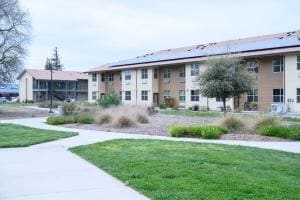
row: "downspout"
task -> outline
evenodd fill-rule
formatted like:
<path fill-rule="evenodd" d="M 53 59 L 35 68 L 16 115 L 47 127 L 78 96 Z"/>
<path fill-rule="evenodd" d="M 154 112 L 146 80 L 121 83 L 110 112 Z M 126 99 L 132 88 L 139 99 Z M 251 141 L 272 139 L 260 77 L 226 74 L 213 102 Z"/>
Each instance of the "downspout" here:
<path fill-rule="evenodd" d="M 285 63 L 285 56 L 282 58 L 284 59 L 283 72 L 283 102 L 285 105 L 285 96 L 286 92 L 285 83 L 285 72 L 286 68 Z"/>
<path fill-rule="evenodd" d="M 136 106 L 137 104 L 137 91 L 138 93 L 137 86 L 137 69 L 135 69 L 136 79 L 136 87 L 135 85 L 136 91 Z"/>

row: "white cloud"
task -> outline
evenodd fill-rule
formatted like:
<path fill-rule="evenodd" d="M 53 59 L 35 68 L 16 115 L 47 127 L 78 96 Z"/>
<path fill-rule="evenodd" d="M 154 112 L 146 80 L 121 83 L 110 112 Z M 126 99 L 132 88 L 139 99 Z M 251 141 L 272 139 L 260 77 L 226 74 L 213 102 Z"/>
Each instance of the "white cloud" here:
<path fill-rule="evenodd" d="M 264 1 L 255 0 L 249 1 L 226 1 L 216 0 L 208 1 L 190 1 L 169 0 L 161 1 L 156 0 L 150 1 L 137 1 L 121 0 L 117 1 L 81 0 L 21 0 L 24 7 L 28 8 L 33 20 L 33 36 L 29 54 L 25 68 L 42 68 L 47 56 L 51 56 L 53 47 L 58 46 L 62 60 L 67 70 L 84 70 L 107 62 L 134 57 L 152 51 L 174 47 L 196 44 L 205 42 L 222 40 L 268 33 L 280 32 L 299 29 L 300 2 L 296 1 L 285 1 L 281 0 L 275 1 L 268 0 Z"/>

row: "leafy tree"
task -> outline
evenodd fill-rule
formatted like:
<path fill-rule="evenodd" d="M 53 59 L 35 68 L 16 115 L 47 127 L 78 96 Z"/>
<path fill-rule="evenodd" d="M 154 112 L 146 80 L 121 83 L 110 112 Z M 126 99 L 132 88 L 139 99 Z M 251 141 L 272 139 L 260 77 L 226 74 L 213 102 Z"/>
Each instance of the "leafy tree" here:
<path fill-rule="evenodd" d="M 210 98 L 218 98 L 222 99 L 224 115 L 226 115 L 226 102 L 229 98 L 238 97 L 242 94 L 250 91 L 252 87 L 253 80 L 250 74 L 241 63 L 241 59 L 237 58 L 224 57 L 217 59 L 211 59 L 206 62 L 207 67 L 208 67 L 206 71 L 199 76 L 199 80 L 200 92 L 203 96 Z"/>
<path fill-rule="evenodd" d="M 63 66 L 60 61 L 60 56 L 59 58 L 57 47 L 55 47 L 53 51 L 54 51 L 53 54 L 52 58 L 51 58 L 49 63 L 51 64 L 48 66 L 52 66 L 52 70 L 62 71 L 63 70 Z M 47 61 L 46 64 L 47 66 Z"/>
<path fill-rule="evenodd" d="M 23 64 L 23 60 L 26 54 L 26 47 L 29 42 L 30 38 L 31 28 L 31 22 L 29 19 L 29 14 L 21 9 L 19 2 L 19 0 L 0 0 L 0 84 L 3 83 L 12 82 L 14 79 L 16 74 L 20 72 Z"/>
<path fill-rule="evenodd" d="M 113 91 L 109 91 L 108 93 L 98 100 L 98 104 L 103 107 L 106 108 L 112 106 L 116 106 L 120 104 L 121 102 L 119 95 L 117 94 Z"/>

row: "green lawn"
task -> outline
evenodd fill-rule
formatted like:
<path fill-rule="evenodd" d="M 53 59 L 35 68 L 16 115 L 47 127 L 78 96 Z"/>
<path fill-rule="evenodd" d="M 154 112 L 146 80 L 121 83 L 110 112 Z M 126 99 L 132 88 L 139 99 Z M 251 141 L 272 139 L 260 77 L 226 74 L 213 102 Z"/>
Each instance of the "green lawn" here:
<path fill-rule="evenodd" d="M 185 110 L 181 111 L 173 110 L 161 110 L 160 113 L 170 115 L 178 115 L 182 116 L 197 117 L 218 117 L 222 116 L 222 114 L 217 112 L 205 112 L 197 111 Z"/>
<path fill-rule="evenodd" d="M 111 174 L 152 199 L 189 199 L 258 199 L 268 199 L 272 200 L 279 199 L 300 199 L 300 155 L 291 153 L 253 148 L 249 148 L 236 146 L 179 142 L 152 140 L 131 140 L 115 140 L 72 148 L 71 151 L 75 153 Z"/>
<path fill-rule="evenodd" d="M 31 128 L 23 126 L 11 124 L 0 124 L 0 148 L 19 147 L 24 147 L 32 145 L 46 142 L 69 137 L 77 135 L 77 133 L 71 132 L 65 132 L 48 130 Z"/>

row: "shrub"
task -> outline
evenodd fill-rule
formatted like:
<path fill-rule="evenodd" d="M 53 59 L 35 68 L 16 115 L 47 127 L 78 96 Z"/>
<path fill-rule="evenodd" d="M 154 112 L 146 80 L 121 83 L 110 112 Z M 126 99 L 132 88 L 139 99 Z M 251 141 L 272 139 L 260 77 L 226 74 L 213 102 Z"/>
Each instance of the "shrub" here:
<path fill-rule="evenodd" d="M 194 105 L 193 107 L 193 111 L 199 111 L 199 106 L 198 105 Z"/>
<path fill-rule="evenodd" d="M 155 110 L 154 106 L 148 106 L 147 109 L 148 115 L 152 115 L 157 113 L 157 110 Z"/>
<path fill-rule="evenodd" d="M 74 103 L 67 103 L 63 105 L 63 114 L 67 116 L 73 115 L 75 112 L 76 108 L 76 104 Z"/>
<path fill-rule="evenodd" d="M 121 116 L 115 121 L 114 126 L 117 128 L 128 128 L 134 126 L 135 124 L 132 119 L 126 116 Z"/>
<path fill-rule="evenodd" d="M 228 132 L 228 129 L 227 129 L 223 127 L 210 125 L 189 125 L 191 126 L 186 125 L 174 124 L 169 127 L 168 131 L 171 136 L 176 137 L 188 136 L 201 137 L 208 139 L 214 139 L 219 138 L 220 135 Z"/>
<path fill-rule="evenodd" d="M 167 107 L 165 103 L 166 102 L 162 102 L 159 104 L 159 108 L 162 109 L 166 109 Z"/>
<path fill-rule="evenodd" d="M 261 127 L 271 126 L 278 125 L 279 123 L 278 119 L 274 117 L 267 117 L 263 116 L 265 117 L 260 117 L 256 123 L 254 127 L 256 129 L 263 128 Z"/>
<path fill-rule="evenodd" d="M 300 140 L 300 126 L 289 126 L 291 127 L 276 125 L 272 125 L 268 126 L 265 126 L 258 129 L 258 132 L 263 135 L 268 136 L 272 136 L 284 138 L 298 140 Z"/>
<path fill-rule="evenodd" d="M 72 117 L 61 116 L 59 117 L 51 117 L 47 118 L 47 124 L 54 125 L 59 125 L 71 123 L 76 123 L 75 119 Z"/>
<path fill-rule="evenodd" d="M 98 100 L 98 103 L 101 107 L 106 108 L 107 108 L 113 105 L 116 106 L 120 104 L 121 103 L 119 95 L 114 92 L 115 91 L 109 91 L 111 92 L 107 92 L 109 93 L 103 96 L 103 97 Z"/>
<path fill-rule="evenodd" d="M 105 113 L 101 115 L 100 115 L 99 119 L 98 117 L 97 123 L 101 125 L 103 124 L 107 124 L 112 122 L 112 118 L 110 114 Z"/>
<path fill-rule="evenodd" d="M 86 124 L 92 124 L 94 122 L 94 118 L 92 116 L 88 115 L 80 115 L 76 117 L 76 121 L 77 123 Z"/>
<path fill-rule="evenodd" d="M 137 122 L 144 124 L 149 123 L 149 120 L 147 116 L 143 114 L 139 114 L 141 113 L 137 114 L 136 118 Z"/>
<path fill-rule="evenodd" d="M 241 120 L 236 117 L 231 115 L 232 116 L 229 116 L 225 118 L 224 119 L 222 123 L 222 126 L 226 127 L 227 129 L 234 130 L 240 130 L 244 128 L 245 126 L 245 125 L 242 120 Z"/>

